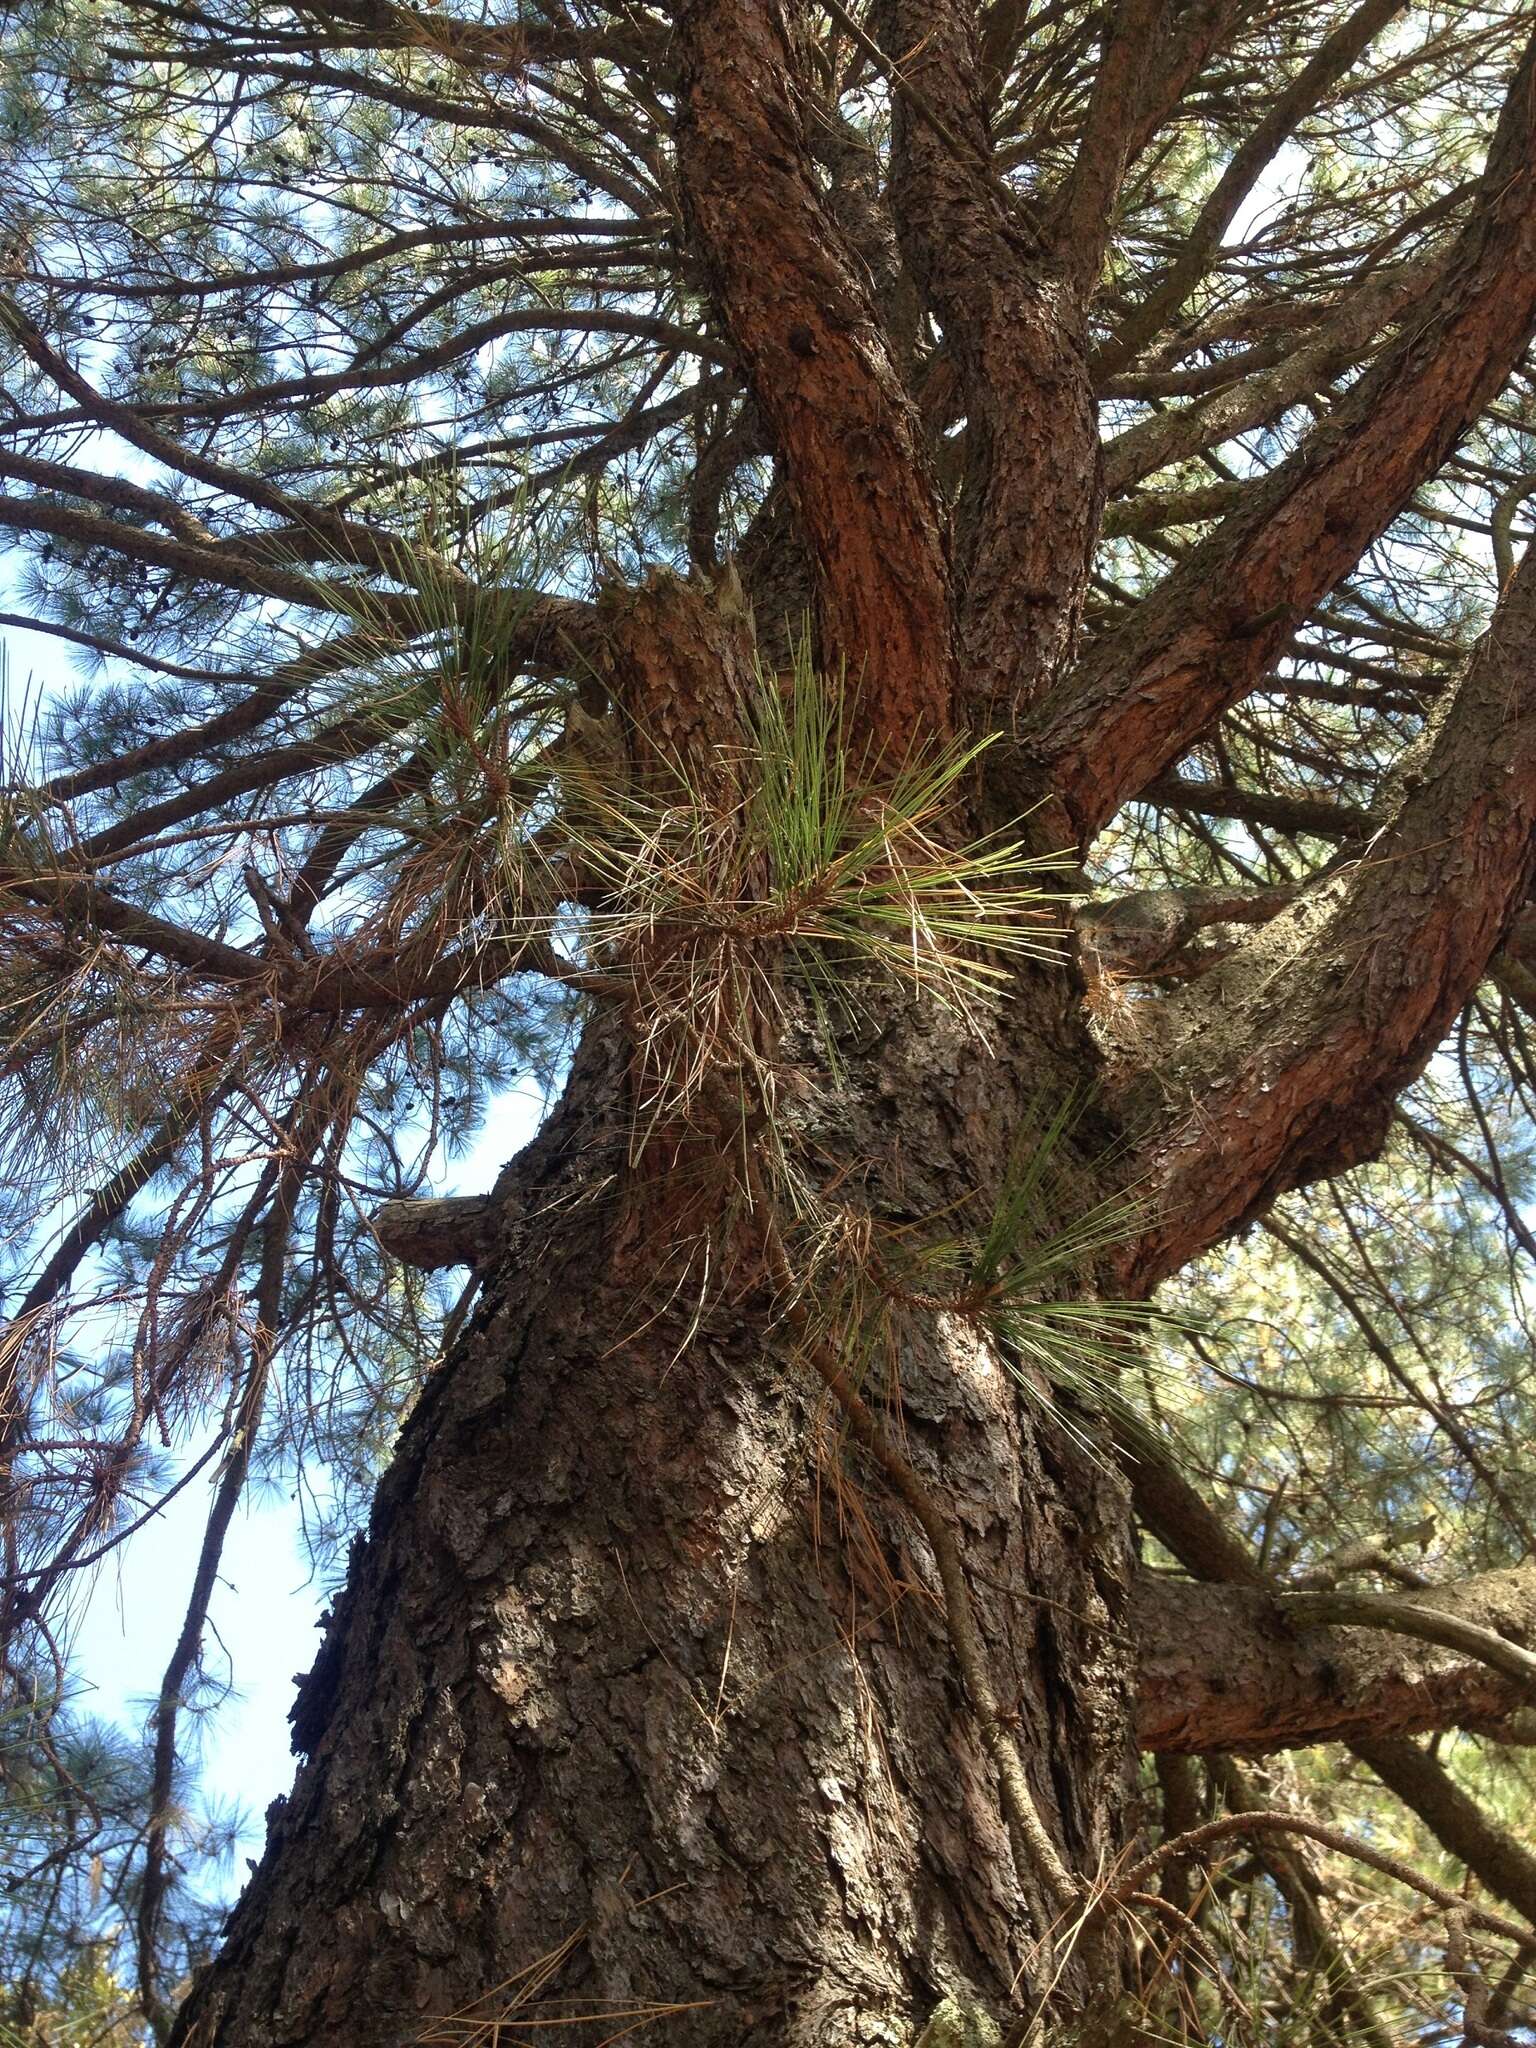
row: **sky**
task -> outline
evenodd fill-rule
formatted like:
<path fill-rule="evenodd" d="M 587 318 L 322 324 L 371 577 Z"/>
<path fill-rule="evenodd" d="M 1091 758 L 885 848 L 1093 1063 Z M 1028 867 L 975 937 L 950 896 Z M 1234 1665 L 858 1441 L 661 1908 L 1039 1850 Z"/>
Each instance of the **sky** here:
<path fill-rule="evenodd" d="M 250 1487 L 228 1533 L 204 1654 L 204 1668 L 215 1680 L 227 1674 L 231 1694 L 208 1730 L 201 1757 L 201 1797 L 211 1809 L 240 1808 L 244 1821 L 233 1872 L 209 1872 L 205 1881 L 222 1893 L 244 1878 L 243 1857 L 261 1848 L 266 1806 L 290 1787 L 295 1767 L 287 1722 L 296 1677 L 310 1668 L 319 1642 L 316 1623 L 328 1600 L 306 1552 L 299 1498 L 286 1488 Z M 78 1709 L 141 1732 L 184 1618 L 217 1469 L 211 1467 L 105 1561 L 74 1611 L 70 1640 L 81 1685 Z M 440 1193 L 481 1192 L 491 1187 L 502 1165 L 533 1135 L 542 1114 L 542 1097 L 531 1088 L 509 1091 L 493 1102 L 477 1140 L 438 1180 Z M 0 632 L 13 700 L 29 703 L 79 681 L 79 673 L 64 642 L 8 626 Z M 0 606 L 8 595 L 0 568 Z"/>
<path fill-rule="evenodd" d="M 202 1799 L 211 1807 L 240 1806 L 246 1820 L 236 1860 L 237 1881 L 245 1875 L 240 1856 L 260 1850 L 267 1804 L 290 1787 L 295 1768 L 286 1720 L 296 1677 L 309 1670 L 320 1640 L 315 1626 L 327 1599 L 306 1554 L 297 1495 L 271 1486 L 249 1491 L 230 1528 L 211 1612 L 203 1667 L 215 1679 L 227 1670 L 233 1691 L 212 1726 L 201 1760 Z M 183 1620 L 216 1474 L 194 1480 L 165 1510 L 105 1561 L 79 1616 L 73 1638 L 76 1664 L 84 1684 L 79 1707 L 135 1731 L 142 1729 Z M 542 1098 L 531 1088 L 496 1100 L 476 1143 L 441 1181 L 442 1192 L 483 1192 L 538 1125 Z"/>

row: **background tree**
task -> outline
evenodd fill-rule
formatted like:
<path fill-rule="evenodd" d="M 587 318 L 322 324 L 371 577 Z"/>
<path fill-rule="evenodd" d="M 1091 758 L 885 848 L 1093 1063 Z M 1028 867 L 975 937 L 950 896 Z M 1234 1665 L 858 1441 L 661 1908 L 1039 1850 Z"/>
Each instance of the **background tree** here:
<path fill-rule="evenodd" d="M 11 710 L 0 866 L 10 1317 L 0 1355 L 0 1627 L 15 1735 L 3 1767 L 39 1841 L 2 1974 L 23 2020 L 81 2004 L 68 1944 L 134 1976 L 144 2023 L 187 2046 L 487 2039 L 500 2023 L 704 2043 L 1516 2039 L 1536 1929 L 1536 1859 L 1519 1839 L 1536 1622 L 1527 1290 L 1536 568 L 1523 559 L 1536 316 L 1536 46 L 1519 9 L 1133 0 L 1118 5 L 542 0 L 494 12 L 360 0 L 285 9 L 161 0 L 27 0 L 8 22 L 0 522 L 17 535 L 16 623 L 81 650 L 79 692 Z M 371 1508 L 292 1719 L 303 1766 L 217 1959 L 198 1983 L 179 1765 L 224 1533 L 253 1474 L 328 1468 L 338 1546 Z M 211 1510 L 142 1767 L 102 1800 L 62 1721 L 73 1591 L 169 1487 L 199 1484 Z M 431 1199 L 432 1168 L 515 1074 L 561 1089 L 543 1131 L 483 1198 Z"/>

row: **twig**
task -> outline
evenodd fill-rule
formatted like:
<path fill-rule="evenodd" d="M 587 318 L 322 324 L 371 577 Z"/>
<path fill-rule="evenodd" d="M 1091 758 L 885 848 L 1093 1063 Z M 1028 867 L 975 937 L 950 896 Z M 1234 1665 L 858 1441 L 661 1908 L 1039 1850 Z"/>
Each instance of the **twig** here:
<path fill-rule="evenodd" d="M 1225 1839 L 1246 1834 L 1293 1832 L 1364 1864 L 1420 1893 L 1446 1911 L 1463 1912 L 1469 1923 L 1510 1941 L 1525 1951 L 1536 1950 L 1536 1933 L 1500 1916 L 1469 1905 L 1461 1895 L 1426 1878 L 1401 1859 L 1371 1848 L 1338 1830 L 1298 1815 L 1277 1810 L 1261 1810 L 1215 1820 L 1165 1843 L 1128 1871 L 1114 1891 L 1106 1896 L 1123 1903 L 1133 1892 L 1146 1889 L 1149 1879 L 1168 1862 L 1193 1855 Z"/>
<path fill-rule="evenodd" d="M 1352 1591 L 1306 1591 L 1279 1595 L 1281 1611 L 1303 1625 L 1378 1628 L 1462 1652 L 1499 1672 L 1536 1697 L 1536 1656 L 1495 1631 L 1448 1612 L 1394 1595 Z"/>

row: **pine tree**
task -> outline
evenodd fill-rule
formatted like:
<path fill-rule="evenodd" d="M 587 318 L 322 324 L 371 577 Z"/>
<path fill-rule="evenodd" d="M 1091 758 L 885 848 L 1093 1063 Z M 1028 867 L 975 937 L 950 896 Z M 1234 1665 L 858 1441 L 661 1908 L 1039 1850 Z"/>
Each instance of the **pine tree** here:
<path fill-rule="evenodd" d="M 76 690 L 7 700 L 0 864 L 7 1323 L 0 1341 L 0 1643 L 21 1736 L 0 1763 L 59 1886 L 23 1900 L 0 1978 L 34 2015 L 79 2007 L 70 1940 L 179 2048 L 623 2037 L 806 2048 L 1110 2041 L 1516 2039 L 1536 1918 L 1536 1858 L 1520 1841 L 1536 1609 L 1528 1319 L 1536 580 L 1521 508 L 1536 485 L 1536 44 L 1520 16 L 1460 5 L 1030 0 L 521 0 L 494 13 L 440 0 L 21 0 L 6 27 L 0 523 L 17 538 L 6 621 L 77 650 Z M 292 1715 L 300 1772 L 214 1958 L 189 1900 L 185 1754 L 222 1541 L 251 1481 L 320 1464 L 333 1480 L 337 1597 Z M 105 1810 L 62 1756 L 72 1596 L 169 1487 L 199 1483 L 211 1508 L 143 1757 Z M 509 1081 L 534 1079 L 552 1104 L 538 1136 L 482 1195 L 438 1197 L 432 1175 Z"/>

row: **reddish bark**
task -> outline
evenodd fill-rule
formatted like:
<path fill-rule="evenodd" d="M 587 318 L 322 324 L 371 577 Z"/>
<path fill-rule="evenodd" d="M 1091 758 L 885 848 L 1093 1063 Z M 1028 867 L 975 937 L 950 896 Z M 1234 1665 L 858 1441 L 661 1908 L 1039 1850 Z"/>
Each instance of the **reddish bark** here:
<path fill-rule="evenodd" d="M 1219 525 L 1121 628 L 1095 646 L 1039 710 L 1027 735 L 1085 840 L 1182 753 L 1222 711 L 1256 685 L 1307 611 L 1334 587 L 1443 461 L 1503 382 L 1536 329 L 1536 54 L 1531 44 L 1511 85 L 1472 218 L 1428 303 L 1301 449 L 1257 490 L 1254 502 Z"/>
<path fill-rule="evenodd" d="M 845 1439 L 750 1259 L 679 1303 L 673 1283 L 712 1222 L 749 1215 L 756 1187 L 721 1170 L 726 1121 L 703 1113 L 635 1160 L 650 992 L 639 975 L 588 1027 L 564 1105 L 472 1226 L 487 1285 L 481 1309 L 415 1410 L 294 1719 L 306 1763 L 217 1964 L 177 2024 L 183 2048 L 388 2048 L 448 2011 L 495 2018 L 498 1982 L 560 1957 L 552 2019 L 671 2006 L 668 2039 L 699 2048 L 907 2048 L 941 1995 L 1010 2022 L 1040 1998 L 1105 2030 L 1119 1989 L 1113 1949 L 1081 1944 L 1052 1969 L 1051 1914 L 1004 1824 L 997 1748 L 956 1671 L 942 1558 L 952 1545 L 1040 1824 L 1070 1884 L 1094 1882 L 1126 1848 L 1133 1732 L 1132 1535 L 1125 1488 L 1048 1404 L 1018 1399 L 1003 1353 L 957 1316 L 916 1327 L 879 1407 L 941 1520 L 914 1518 L 884 1484 L 891 1465 Z M 690 256 L 748 379 L 780 484 L 761 527 L 811 565 L 824 666 L 845 658 L 865 734 L 895 755 L 967 721 L 996 736 L 1004 781 L 1061 799 L 1089 833 L 1260 676 L 1304 609 L 1354 563 L 1505 376 L 1536 322 L 1530 55 L 1513 87 L 1473 221 L 1427 307 L 1316 438 L 1070 675 L 1101 497 L 1085 306 L 1140 108 L 1126 38 L 1150 12 L 1125 10 L 1051 247 L 993 169 L 975 6 L 889 0 L 877 12 L 897 121 L 889 198 L 900 252 L 941 336 L 966 426 L 954 565 L 912 395 L 900 269 L 855 186 L 824 195 L 810 132 L 818 85 L 780 0 L 686 0 L 676 13 L 677 168 Z M 1126 1255 L 1129 1284 L 1144 1290 L 1301 1178 L 1371 1149 L 1392 1093 L 1422 1065 L 1526 893 L 1536 815 L 1536 569 L 1524 570 L 1437 724 L 1385 832 L 1158 1013 L 1158 1049 L 1124 1085 L 1134 1160 L 1109 1112 L 1067 1147 L 1085 1209 L 1138 1176 L 1156 1195 L 1153 1226 Z M 930 1007 L 876 994 L 853 1025 L 785 1007 L 771 1052 L 795 1076 L 781 1113 L 805 1186 L 914 1237 L 989 1204 L 1054 1107 L 1099 1076 L 1072 966 L 1021 971 L 979 1037 Z M 742 703 L 757 683 L 749 624 L 729 574 L 710 587 L 659 575 L 597 608 L 634 777 L 735 793 Z M 1142 1738 L 1168 1750 L 1363 1726 L 1359 1699 L 1332 1697 L 1326 1662 L 1264 1637 L 1267 1593 L 1220 1612 L 1254 1685 L 1236 1705 L 1188 1655 L 1198 1593 L 1147 1593 L 1144 1671 Z M 1394 1663 L 1387 1726 L 1494 1711 L 1479 1672 Z M 871 288 L 849 229 L 880 257 Z M 1017 748 L 1017 704 L 1038 712 Z"/>
<path fill-rule="evenodd" d="M 801 109 L 808 82 L 797 74 L 789 20 L 779 0 L 688 0 L 677 20 L 682 69 L 677 140 L 678 175 L 688 219 L 719 310 L 740 356 L 782 469 L 816 573 L 823 659 L 844 659 L 871 742 L 904 759 L 915 737 L 946 734 L 952 719 L 951 617 L 942 523 L 913 405 L 902 384 L 874 305 L 813 175 Z"/>
<path fill-rule="evenodd" d="M 1096 414 L 1087 371 L 1085 295 L 1073 265 L 1043 245 L 1019 202 L 992 169 L 989 129 L 981 95 L 975 8 L 953 1 L 888 0 L 881 12 L 883 42 L 896 79 L 891 196 L 906 260 L 944 333 L 965 414 L 964 478 L 957 544 L 961 688 L 973 720 L 986 725 L 1009 721 L 1010 709 L 1057 678 L 1075 643 L 1101 502 Z"/>

